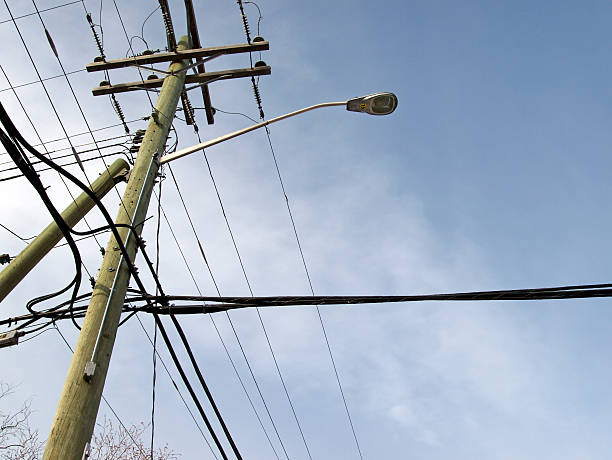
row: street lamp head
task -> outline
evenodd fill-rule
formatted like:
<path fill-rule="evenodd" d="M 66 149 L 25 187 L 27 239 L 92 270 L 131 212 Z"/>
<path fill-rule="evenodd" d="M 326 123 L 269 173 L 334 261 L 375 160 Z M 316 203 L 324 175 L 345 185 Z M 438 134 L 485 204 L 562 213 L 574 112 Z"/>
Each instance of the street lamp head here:
<path fill-rule="evenodd" d="M 386 92 L 382 92 L 351 99 L 347 101 L 346 106 L 347 110 L 357 112 L 367 113 L 373 115 L 386 115 L 392 113 L 395 109 L 397 107 L 398 101 L 397 97 L 392 93 Z"/>

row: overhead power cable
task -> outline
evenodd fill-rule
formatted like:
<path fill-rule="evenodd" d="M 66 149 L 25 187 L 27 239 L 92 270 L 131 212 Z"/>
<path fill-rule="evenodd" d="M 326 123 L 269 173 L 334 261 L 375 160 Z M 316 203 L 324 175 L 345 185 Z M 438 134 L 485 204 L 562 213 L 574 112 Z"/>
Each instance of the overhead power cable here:
<path fill-rule="evenodd" d="M 75 4 L 80 2 L 83 0 L 75 0 L 70 2 L 46 8 L 40 10 L 40 12 L 45 12 L 50 11 Z M 15 20 L 24 18 L 35 15 L 37 14 L 36 10 L 35 12 L 30 13 L 19 16 L 16 16 L 12 19 L 8 19 L 0 21 L 0 25 L 1 24 L 7 23 L 12 21 L 14 18 Z"/>
<path fill-rule="evenodd" d="M 298 234 L 297 229 L 287 194 L 271 139 L 269 126 L 265 126 L 265 131 L 283 195 L 300 256 L 311 293 L 314 297 L 315 293 Z M 321 313 L 318 306 L 316 310 L 327 348 L 335 378 L 338 386 L 349 424 L 359 456 L 363 460 L 363 456 L 346 398 L 332 351 L 331 346 Z M 262 100 L 258 84 L 252 75 L 251 80 L 252 88 L 261 121 L 265 119 L 265 115 L 262 105 Z M 243 7 L 242 0 L 237 1 L 239 6 L 246 37 L 248 43 L 251 43 L 250 32 L 248 22 Z M 294 410 L 294 415 L 308 454 L 310 458 L 312 458 L 297 417 Z M 260 7 L 255 4 L 259 13 L 258 26 L 258 34 L 260 23 L 262 17 Z M 252 53 L 249 53 L 249 58 L 252 68 L 253 64 Z M 288 392 L 286 397 L 290 398 Z M 290 401 L 291 406 L 293 411 L 293 406 Z"/>
<path fill-rule="evenodd" d="M 286 458 L 290 459 L 275 422 L 254 372 L 238 334 L 237 330 L 228 311 L 226 316 L 257 391 L 259 395 L 265 410 Z M 250 292 L 253 293 L 238 247 L 237 242 L 231 227 L 221 196 L 220 192 L 213 173 L 212 168 L 205 150 L 201 151 L 206 164 L 220 207 L 222 213 L 244 277 L 245 281 Z M 234 363 L 217 326 L 211 315 L 211 321 L 233 367 L 239 381 L 247 397 L 267 439 L 277 459 L 279 458 L 275 448 L 251 399 Z M 202 249 L 202 255 L 218 294 L 221 295 L 220 291 L 209 263 Z M 201 142 L 201 138 L 198 131 L 194 130 L 199 142 Z M 192 224 L 192 229 L 198 242 L 197 233 Z M 191 224 L 192 221 L 185 206 L 186 212 Z M 197 291 L 200 292 L 197 282 L 194 280 Z M 179 195 L 182 200 L 182 196 L 179 189 Z"/>
<path fill-rule="evenodd" d="M 223 447 L 218 438 L 204 411 L 204 410 L 187 377 L 173 348 L 172 344 L 158 315 L 154 313 L 154 318 L 164 341 L 169 351 L 173 361 L 183 381 L 208 429 L 224 460 L 228 459 Z"/>
<path fill-rule="evenodd" d="M 263 297 L 222 297 L 179 295 L 167 295 L 162 298 L 164 302 L 198 302 L 198 305 L 173 305 L 172 310 L 173 315 L 190 314 L 205 314 L 222 312 L 233 309 L 259 307 L 303 306 L 316 305 L 347 305 L 402 303 L 438 301 L 526 301 L 603 298 L 612 297 L 612 282 L 603 284 L 572 285 L 544 288 L 535 288 L 426 294 L 399 296 L 289 296 Z M 0 325 L 11 324 L 30 320 L 34 317 L 61 319 L 68 311 L 60 309 L 69 302 L 64 302 L 53 309 L 36 315 L 24 315 L 0 320 Z M 161 314 L 169 314 L 167 308 L 135 307 L 125 304 L 124 311 L 149 311 Z M 137 295 L 126 298 L 126 302 L 161 301 L 162 299 L 152 295 L 146 296 Z M 75 307 L 75 312 L 83 311 L 88 307 Z M 77 297 L 76 301 L 91 294 L 85 294 Z"/>

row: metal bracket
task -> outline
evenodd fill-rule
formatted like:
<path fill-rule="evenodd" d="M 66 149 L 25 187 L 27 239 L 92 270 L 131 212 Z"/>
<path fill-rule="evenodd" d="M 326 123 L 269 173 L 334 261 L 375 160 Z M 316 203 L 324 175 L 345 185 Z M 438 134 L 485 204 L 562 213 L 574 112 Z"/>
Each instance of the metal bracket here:
<path fill-rule="evenodd" d="M 83 375 L 83 379 L 87 382 L 89 383 L 93 377 L 95 372 L 96 367 L 96 363 L 92 361 L 90 361 L 86 363 Z"/>
<path fill-rule="evenodd" d="M 13 330 L 4 333 L 0 333 L 0 348 L 6 347 L 18 344 L 18 337 L 24 334 L 19 331 Z"/>

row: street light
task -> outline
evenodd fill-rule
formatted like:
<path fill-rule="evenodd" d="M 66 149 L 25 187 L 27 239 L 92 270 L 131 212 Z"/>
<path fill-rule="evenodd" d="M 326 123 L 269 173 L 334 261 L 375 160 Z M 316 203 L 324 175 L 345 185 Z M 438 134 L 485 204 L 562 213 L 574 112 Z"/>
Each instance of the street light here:
<path fill-rule="evenodd" d="M 339 106 L 345 106 L 348 111 L 352 111 L 365 113 L 373 115 L 386 115 L 392 113 L 398 105 L 398 99 L 393 93 L 383 92 L 369 95 L 340 102 L 330 102 L 318 104 L 308 107 L 283 115 L 271 119 L 251 126 L 186 148 L 181 149 L 169 154 L 162 156 L 159 161 L 161 165 L 176 159 L 217 144 L 273 123 L 305 112 L 324 107 Z"/>
<path fill-rule="evenodd" d="M 384 92 L 351 99 L 346 102 L 346 108 L 350 111 L 361 112 L 373 115 L 386 115 L 392 113 L 395 109 L 397 107 L 398 101 L 397 97 L 392 93 Z"/>

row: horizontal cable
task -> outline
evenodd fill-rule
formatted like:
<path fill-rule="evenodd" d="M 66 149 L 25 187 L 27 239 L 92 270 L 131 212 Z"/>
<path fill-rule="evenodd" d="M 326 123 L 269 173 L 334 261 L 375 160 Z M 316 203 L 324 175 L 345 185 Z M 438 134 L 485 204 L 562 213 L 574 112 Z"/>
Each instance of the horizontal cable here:
<path fill-rule="evenodd" d="M 126 302 L 147 301 L 149 306 L 136 307 L 124 304 L 124 312 L 133 311 L 140 311 L 161 314 L 168 314 L 168 307 L 151 307 L 152 302 L 189 301 L 200 302 L 199 304 L 173 305 L 171 310 L 174 315 L 214 313 L 238 308 L 291 306 L 369 304 L 435 301 L 505 301 L 528 300 L 546 300 L 612 297 L 612 284 L 590 284 L 544 288 L 486 291 L 398 296 L 287 296 L 265 297 L 220 297 L 177 295 L 159 296 L 148 295 L 144 296 L 134 296 L 126 298 Z M 38 312 L 34 315 L 24 315 L 0 320 L 0 325 L 10 324 L 40 318 L 48 318 L 63 319 L 69 310 L 60 308 L 69 302 L 65 302 L 47 311 Z M 86 306 L 78 307 L 74 306 L 75 315 L 86 310 Z M 76 301 L 91 294 L 77 297 Z M 214 302 L 206 305 L 201 302 Z"/>

